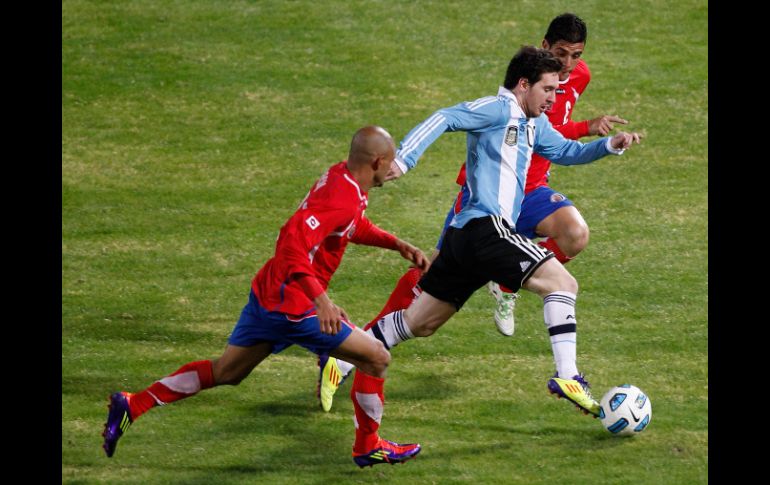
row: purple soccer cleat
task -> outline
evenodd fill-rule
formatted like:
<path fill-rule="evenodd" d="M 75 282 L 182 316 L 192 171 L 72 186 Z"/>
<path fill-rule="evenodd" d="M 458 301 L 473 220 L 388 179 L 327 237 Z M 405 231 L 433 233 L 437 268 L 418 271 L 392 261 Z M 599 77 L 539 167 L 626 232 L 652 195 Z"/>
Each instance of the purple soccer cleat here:
<path fill-rule="evenodd" d="M 396 463 L 403 463 L 415 457 L 421 450 L 420 444 L 409 444 L 401 445 L 381 438 L 376 447 L 367 453 L 361 454 L 353 454 L 353 460 L 359 467 L 372 466 L 378 464 L 389 463 L 392 465 Z"/>
<path fill-rule="evenodd" d="M 102 435 L 104 438 L 103 449 L 105 450 L 107 457 L 113 457 L 118 440 L 133 421 L 130 414 L 128 399 L 126 393 L 120 392 L 116 392 L 109 397 L 110 403 L 108 406 L 109 411 Z"/>

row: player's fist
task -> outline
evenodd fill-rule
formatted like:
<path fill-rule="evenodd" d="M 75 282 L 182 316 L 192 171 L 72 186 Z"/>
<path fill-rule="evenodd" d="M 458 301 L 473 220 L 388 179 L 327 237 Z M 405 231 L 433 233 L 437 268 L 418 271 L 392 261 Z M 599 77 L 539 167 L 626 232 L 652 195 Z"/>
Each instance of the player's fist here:
<path fill-rule="evenodd" d="M 389 181 L 398 178 L 404 174 L 401 169 L 395 161 L 393 160 L 387 173 L 385 177 L 385 181 Z"/>
<path fill-rule="evenodd" d="M 623 150 L 631 146 L 635 141 L 638 145 L 642 137 L 639 133 L 632 133 L 620 132 L 611 138 L 610 144 L 614 149 L 619 150 Z"/>
<path fill-rule="evenodd" d="M 421 250 L 407 242 L 399 239 L 396 243 L 397 249 L 403 258 L 411 262 L 419 269 L 423 272 L 425 272 L 429 269 L 430 263 L 429 259 L 426 256 Z"/>
<path fill-rule="evenodd" d="M 333 303 L 325 292 L 314 299 L 320 331 L 325 334 L 334 335 L 340 331 L 341 327 L 341 319 L 347 320 L 347 316 L 344 310 Z"/>

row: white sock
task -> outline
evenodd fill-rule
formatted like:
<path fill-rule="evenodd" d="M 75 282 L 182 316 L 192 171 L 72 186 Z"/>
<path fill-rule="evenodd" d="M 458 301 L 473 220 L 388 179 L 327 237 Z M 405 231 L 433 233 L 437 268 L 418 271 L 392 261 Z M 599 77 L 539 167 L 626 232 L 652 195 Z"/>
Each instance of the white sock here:
<path fill-rule="evenodd" d="M 576 329 L 575 306 L 576 294 L 563 291 L 556 291 L 544 297 L 544 320 L 550 335 L 550 339 L 558 376 L 565 379 L 572 379 L 578 372 L 576 361 Z"/>
<path fill-rule="evenodd" d="M 378 320 L 376 324 L 366 331 L 368 333 L 379 340 L 384 343 L 386 348 L 389 349 L 395 346 L 399 343 L 405 341 L 414 337 L 403 315 L 405 310 L 399 310 L 388 314 Z"/>
<path fill-rule="evenodd" d="M 337 364 L 343 376 L 347 376 L 354 368 L 354 365 L 346 361 L 341 360 L 337 358 Z"/>
<path fill-rule="evenodd" d="M 379 340 L 389 349 L 401 342 L 415 337 L 414 336 L 403 318 L 403 309 L 395 312 L 388 314 L 378 320 L 378 322 L 365 332 Z M 343 376 L 347 376 L 354 368 L 354 365 L 343 360 L 337 359 L 337 364 Z"/>

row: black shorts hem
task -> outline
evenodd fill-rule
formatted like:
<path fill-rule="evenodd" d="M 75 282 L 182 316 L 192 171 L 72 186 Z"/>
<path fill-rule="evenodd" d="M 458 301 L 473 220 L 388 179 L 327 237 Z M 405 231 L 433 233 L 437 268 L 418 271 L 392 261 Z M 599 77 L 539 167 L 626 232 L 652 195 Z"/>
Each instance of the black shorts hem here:
<path fill-rule="evenodd" d="M 526 282 L 543 263 L 552 258 L 555 257 L 554 253 L 549 251 L 549 253 L 542 259 L 536 263 L 531 266 L 526 274 L 522 278 L 520 286 L 522 287 Z"/>

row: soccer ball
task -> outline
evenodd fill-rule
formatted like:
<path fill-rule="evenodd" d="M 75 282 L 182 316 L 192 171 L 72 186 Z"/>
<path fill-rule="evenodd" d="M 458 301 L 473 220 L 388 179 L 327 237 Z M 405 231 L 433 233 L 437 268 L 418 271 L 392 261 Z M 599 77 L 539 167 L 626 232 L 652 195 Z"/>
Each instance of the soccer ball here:
<path fill-rule="evenodd" d="M 647 395 L 637 387 L 629 384 L 625 384 L 611 388 L 600 400 L 600 412 L 599 417 L 605 429 L 616 435 L 635 435 L 642 432 L 648 425 L 651 420 L 652 414 L 651 403 Z"/>

